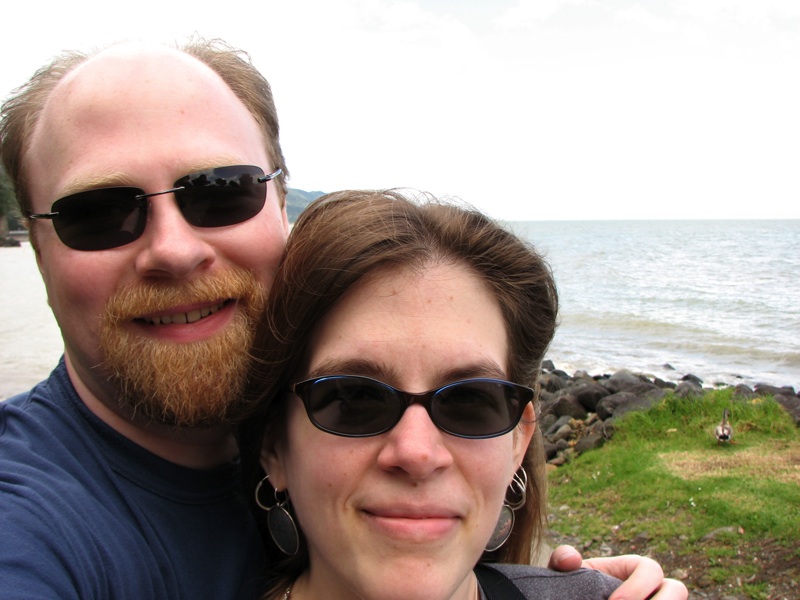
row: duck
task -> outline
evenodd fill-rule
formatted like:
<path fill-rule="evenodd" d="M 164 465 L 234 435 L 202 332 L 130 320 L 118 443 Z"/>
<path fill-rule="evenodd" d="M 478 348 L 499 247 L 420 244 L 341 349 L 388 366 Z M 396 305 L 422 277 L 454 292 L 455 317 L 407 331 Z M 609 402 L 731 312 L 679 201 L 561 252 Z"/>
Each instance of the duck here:
<path fill-rule="evenodd" d="M 718 444 L 732 441 L 733 434 L 733 430 L 729 422 L 729 409 L 724 409 L 721 423 L 715 427 L 715 435 Z"/>

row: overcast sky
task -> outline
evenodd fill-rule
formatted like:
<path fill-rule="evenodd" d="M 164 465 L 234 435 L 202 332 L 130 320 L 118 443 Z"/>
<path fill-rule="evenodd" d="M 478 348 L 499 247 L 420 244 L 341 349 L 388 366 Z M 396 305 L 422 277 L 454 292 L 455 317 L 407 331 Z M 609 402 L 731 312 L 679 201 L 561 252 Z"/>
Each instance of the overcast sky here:
<path fill-rule="evenodd" d="M 55 1 L 20 0 L 2 8 L 0 92 L 4 96 L 61 49 L 86 49 L 120 39 L 180 40 L 194 33 L 221 38 L 247 51 L 274 87 L 282 128 L 282 141 L 294 187 L 310 190 L 375 187 L 410 187 L 461 198 L 500 218 L 518 220 L 664 218 L 800 218 L 800 3 L 795 0 L 344 0 L 221 1 L 143 0 L 127 3 L 89 0 Z"/>

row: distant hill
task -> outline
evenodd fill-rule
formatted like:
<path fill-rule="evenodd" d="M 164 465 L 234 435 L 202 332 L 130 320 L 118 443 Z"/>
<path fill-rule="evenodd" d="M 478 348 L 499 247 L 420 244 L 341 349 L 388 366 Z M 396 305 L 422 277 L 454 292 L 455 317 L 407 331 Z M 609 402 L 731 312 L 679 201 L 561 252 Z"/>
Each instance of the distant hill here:
<path fill-rule="evenodd" d="M 312 201 L 325 193 L 320 191 L 314 191 L 310 192 L 289 187 L 287 197 L 287 213 L 289 222 L 294 223 L 299 215 L 306 206 Z"/>

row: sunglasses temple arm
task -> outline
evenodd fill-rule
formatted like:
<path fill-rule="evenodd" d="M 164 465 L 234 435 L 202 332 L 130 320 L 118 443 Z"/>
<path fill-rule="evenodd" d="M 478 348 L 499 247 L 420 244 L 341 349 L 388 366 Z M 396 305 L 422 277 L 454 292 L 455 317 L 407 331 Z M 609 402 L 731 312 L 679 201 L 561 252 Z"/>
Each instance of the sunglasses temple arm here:
<path fill-rule="evenodd" d="M 267 175 L 258 178 L 258 182 L 260 183 L 264 183 L 273 179 L 282 173 L 282 169 L 278 168 L 273 172 Z"/>

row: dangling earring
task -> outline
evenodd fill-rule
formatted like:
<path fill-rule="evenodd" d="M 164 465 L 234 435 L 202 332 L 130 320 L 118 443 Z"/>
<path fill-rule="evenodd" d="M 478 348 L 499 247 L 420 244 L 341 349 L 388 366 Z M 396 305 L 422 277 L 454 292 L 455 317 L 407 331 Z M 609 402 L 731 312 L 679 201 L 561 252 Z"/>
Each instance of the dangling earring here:
<path fill-rule="evenodd" d="M 282 501 L 278 497 L 279 492 L 274 490 L 275 505 L 267 506 L 261 499 L 261 489 L 270 476 L 266 475 L 258 484 L 255 490 L 255 500 L 259 508 L 267 512 L 267 524 L 270 535 L 275 544 L 284 554 L 293 555 L 299 551 L 299 534 L 294 519 L 288 510 L 289 498 L 288 492 L 282 492 L 286 495 Z"/>
<path fill-rule="evenodd" d="M 510 536 L 515 522 L 515 517 L 514 512 L 524 506 L 526 500 L 528 477 L 524 467 L 520 466 L 514 475 L 508 487 L 505 498 L 496 527 L 491 537 L 485 547 L 485 551 L 490 552 L 496 551 L 506 543 Z"/>

